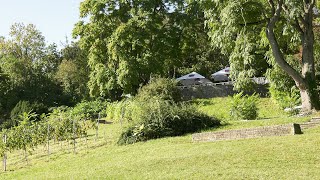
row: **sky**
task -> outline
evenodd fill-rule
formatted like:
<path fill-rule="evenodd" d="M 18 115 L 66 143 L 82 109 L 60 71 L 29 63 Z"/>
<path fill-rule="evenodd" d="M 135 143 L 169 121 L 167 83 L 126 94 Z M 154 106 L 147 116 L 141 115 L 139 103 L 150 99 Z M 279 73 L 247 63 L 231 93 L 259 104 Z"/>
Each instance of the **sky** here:
<path fill-rule="evenodd" d="M 72 31 L 75 23 L 79 21 L 79 7 L 81 0 L 0 0 L 0 36 L 8 37 L 9 35 L 10 27 L 15 23 L 34 24 L 36 27 L 42 34 L 45 38 L 47 43 L 55 43 L 59 46 L 66 42 L 66 37 L 68 37 L 70 43 Z"/>

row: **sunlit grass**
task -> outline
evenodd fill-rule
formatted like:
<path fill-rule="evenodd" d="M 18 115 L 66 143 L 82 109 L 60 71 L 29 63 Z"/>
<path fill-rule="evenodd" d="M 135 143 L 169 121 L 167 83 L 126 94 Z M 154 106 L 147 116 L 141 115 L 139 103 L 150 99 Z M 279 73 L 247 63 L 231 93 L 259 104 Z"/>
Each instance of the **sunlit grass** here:
<path fill-rule="evenodd" d="M 258 116 L 257 120 L 249 120 L 233 119 L 230 115 L 231 104 L 232 98 L 228 97 L 226 98 L 219 98 L 207 99 L 195 100 L 194 103 L 198 105 L 199 110 L 203 112 L 216 117 L 223 121 L 223 126 L 216 129 L 211 129 L 208 131 L 214 131 L 230 129 L 237 129 L 254 127 L 261 126 L 277 125 L 281 124 L 296 123 L 306 122 L 306 121 L 310 120 L 311 116 L 300 117 L 298 116 L 290 116 L 282 110 L 279 107 L 276 103 L 269 98 L 263 98 L 259 99 L 258 106 Z"/>

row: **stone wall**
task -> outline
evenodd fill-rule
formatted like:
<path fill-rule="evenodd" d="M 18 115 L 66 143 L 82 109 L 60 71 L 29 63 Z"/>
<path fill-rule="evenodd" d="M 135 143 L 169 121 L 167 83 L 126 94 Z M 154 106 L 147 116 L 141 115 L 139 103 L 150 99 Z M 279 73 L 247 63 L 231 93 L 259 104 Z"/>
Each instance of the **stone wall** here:
<path fill-rule="evenodd" d="M 236 93 L 238 93 L 238 92 L 233 90 L 233 85 L 216 85 L 212 86 L 194 86 L 182 88 L 181 89 L 182 96 L 184 100 L 188 100 L 201 98 L 205 98 L 224 97 L 231 96 Z M 268 94 L 268 89 L 266 85 L 257 85 L 254 92 L 245 92 L 247 94 L 251 94 L 256 93 L 260 94 L 261 97 L 266 97 Z"/>
<path fill-rule="evenodd" d="M 192 135 L 192 140 L 195 142 L 207 142 L 212 141 L 231 140 L 242 139 L 253 138 L 269 136 L 278 136 L 289 135 L 302 134 L 299 124 L 285 124 L 287 125 L 267 126 L 263 127 L 251 128 L 235 130 L 231 130 L 218 132 L 198 133 Z"/>

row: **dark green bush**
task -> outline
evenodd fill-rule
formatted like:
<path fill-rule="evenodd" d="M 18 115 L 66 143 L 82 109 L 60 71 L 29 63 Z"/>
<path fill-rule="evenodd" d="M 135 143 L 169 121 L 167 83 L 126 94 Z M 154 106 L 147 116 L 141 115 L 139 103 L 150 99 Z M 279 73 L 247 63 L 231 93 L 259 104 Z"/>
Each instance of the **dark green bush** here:
<path fill-rule="evenodd" d="M 28 101 L 19 101 L 16 105 L 11 111 L 10 116 L 11 119 L 17 119 L 19 115 L 20 115 L 24 112 L 29 112 L 33 110 L 31 106 L 31 103 Z"/>
<path fill-rule="evenodd" d="M 164 100 L 168 100 L 176 102 L 181 102 L 182 98 L 180 91 L 177 87 L 177 83 L 176 81 L 172 79 L 160 78 L 155 78 L 150 80 L 149 84 L 146 85 L 139 89 L 138 93 L 136 97 L 140 101 L 142 101 L 147 100 L 156 96 Z"/>
<path fill-rule="evenodd" d="M 10 116 L 10 120 L 7 121 L 5 126 L 9 127 L 17 125 L 17 124 L 19 120 L 19 116 L 26 112 L 26 113 L 33 112 L 36 114 L 37 114 L 36 119 L 39 120 L 41 114 L 46 113 L 48 113 L 48 109 L 43 103 L 39 103 L 37 102 L 31 103 L 28 101 L 19 101 L 16 105 L 11 111 Z"/>
<path fill-rule="evenodd" d="M 242 91 L 241 93 L 236 94 L 233 96 L 233 100 L 231 106 L 231 116 L 236 118 L 237 119 L 242 119 L 253 120 L 257 118 L 258 116 L 258 109 L 256 104 L 257 104 L 258 99 L 258 95 L 255 94 L 250 96 L 248 95 L 243 95 Z"/>
<path fill-rule="evenodd" d="M 161 99 L 153 97 L 154 98 L 147 100 L 149 101 L 140 102 L 141 108 L 136 108 L 137 110 L 132 113 L 132 120 L 134 123 L 123 133 L 119 139 L 118 144 L 128 144 L 140 141 L 145 141 L 150 139 L 154 139 L 169 136 L 177 136 L 185 134 L 199 131 L 199 130 L 220 125 L 220 121 L 212 117 L 206 115 L 197 111 L 194 107 L 189 104 L 185 103 L 179 104 Z"/>

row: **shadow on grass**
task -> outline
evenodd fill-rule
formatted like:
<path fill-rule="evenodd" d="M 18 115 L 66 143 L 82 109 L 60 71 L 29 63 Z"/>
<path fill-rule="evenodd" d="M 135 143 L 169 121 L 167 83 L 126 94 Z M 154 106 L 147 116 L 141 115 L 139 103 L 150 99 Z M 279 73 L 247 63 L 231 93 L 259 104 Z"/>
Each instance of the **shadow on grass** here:
<path fill-rule="evenodd" d="M 280 116 L 275 116 L 277 117 L 259 117 L 255 120 L 270 120 L 278 118 L 280 118 Z"/>

